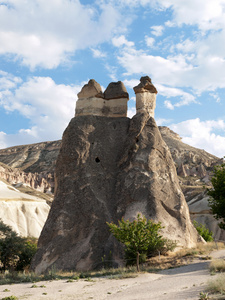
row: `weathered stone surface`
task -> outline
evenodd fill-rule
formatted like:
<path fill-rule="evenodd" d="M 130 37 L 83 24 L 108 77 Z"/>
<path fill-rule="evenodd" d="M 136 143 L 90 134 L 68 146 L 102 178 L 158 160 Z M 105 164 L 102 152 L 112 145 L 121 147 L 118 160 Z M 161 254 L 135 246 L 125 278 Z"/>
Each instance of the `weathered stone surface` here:
<path fill-rule="evenodd" d="M 126 89 L 125 85 L 120 81 L 116 82 L 111 82 L 106 89 L 104 93 L 104 99 L 108 100 L 113 99 L 118 99 L 125 98 L 129 99 L 129 96 Z"/>
<path fill-rule="evenodd" d="M 100 84 L 93 79 L 92 79 L 90 80 L 89 80 L 88 84 L 85 84 L 82 89 L 81 92 L 78 93 L 78 99 L 84 99 L 92 97 L 103 97 L 102 89 L 101 88 Z"/>
<path fill-rule="evenodd" d="M 141 81 L 139 85 L 133 88 L 135 92 L 136 96 L 136 112 L 139 113 L 145 113 L 145 112 L 149 114 L 149 116 L 154 118 L 154 113 L 156 105 L 156 97 L 157 91 L 153 84 L 152 85 L 151 79 L 147 76 L 143 77 L 141 77 L 140 81 Z"/>
<path fill-rule="evenodd" d="M 103 95 L 102 92 L 100 93 L 96 86 L 97 83 L 93 80 L 93 84 L 90 80 L 87 85 L 84 86 L 78 96 L 79 99 L 77 100 L 76 105 L 75 116 L 82 116 L 89 115 L 109 117 L 127 117 L 127 101 L 129 100 L 129 96 L 124 85 L 121 81 L 117 82 L 113 82 L 109 84 Z"/>
<path fill-rule="evenodd" d="M 140 84 L 133 88 L 135 92 L 135 94 L 139 93 L 150 92 L 148 93 L 153 93 L 157 94 L 158 93 L 156 88 L 155 87 L 152 83 L 150 78 L 148 77 L 150 76 L 143 76 L 145 77 L 141 77 L 140 82 L 141 80 Z"/>
<path fill-rule="evenodd" d="M 39 240 L 39 249 L 32 263 L 32 268 L 39 273 L 44 272 L 52 267 L 64 270 L 85 270 L 102 267 L 102 257 L 111 258 L 114 266 L 122 264 L 121 246 L 110 234 L 106 222 L 115 222 L 123 216 L 132 220 L 139 212 L 156 221 L 161 221 L 164 226 L 164 235 L 178 241 L 180 245 L 192 246 L 196 243 L 198 236 L 190 221 L 188 208 L 178 182 L 174 165 L 168 148 L 163 141 L 153 118 L 145 113 L 138 114 L 131 120 L 127 118 L 106 118 L 94 116 L 86 116 L 73 118 L 64 133 L 60 152 L 56 166 L 56 192 L 50 213 Z"/>
<path fill-rule="evenodd" d="M 6 224 L 12 227 L 12 229 L 22 236 L 27 237 L 33 237 L 38 238 L 46 220 L 50 209 L 49 205 L 47 204 L 45 200 L 38 197 L 23 193 L 4 182 L 0 178 L 0 219 Z"/>
<path fill-rule="evenodd" d="M 76 106 L 75 116 L 82 116 L 89 115 L 109 117 L 126 117 L 127 115 L 127 103 L 128 99 L 126 98 L 112 99 L 110 101 L 103 99 L 94 97 L 86 99 L 78 100 L 77 99 Z"/>

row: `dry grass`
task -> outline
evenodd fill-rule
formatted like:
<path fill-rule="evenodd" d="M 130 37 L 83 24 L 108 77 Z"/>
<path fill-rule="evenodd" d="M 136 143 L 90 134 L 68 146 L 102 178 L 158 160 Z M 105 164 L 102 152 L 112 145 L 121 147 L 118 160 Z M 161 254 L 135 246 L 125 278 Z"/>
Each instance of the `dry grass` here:
<path fill-rule="evenodd" d="M 211 293 L 218 293 L 224 295 L 225 293 L 225 274 L 222 274 L 220 275 L 215 279 L 208 282 L 208 288 L 207 290 Z"/>
<path fill-rule="evenodd" d="M 221 259 L 214 259 L 216 260 L 212 260 L 209 267 L 210 268 L 210 272 L 225 272 L 225 260 Z"/>
<path fill-rule="evenodd" d="M 158 270 L 167 269 L 185 265 L 193 261 L 193 259 L 197 258 L 204 259 L 210 259 L 210 253 L 214 250 L 222 249 L 225 248 L 224 244 L 222 243 L 209 242 L 207 243 L 198 243 L 196 247 L 194 248 L 183 248 L 175 252 L 169 252 L 167 256 L 159 256 L 151 258 L 147 261 L 147 265 L 152 268 Z"/>

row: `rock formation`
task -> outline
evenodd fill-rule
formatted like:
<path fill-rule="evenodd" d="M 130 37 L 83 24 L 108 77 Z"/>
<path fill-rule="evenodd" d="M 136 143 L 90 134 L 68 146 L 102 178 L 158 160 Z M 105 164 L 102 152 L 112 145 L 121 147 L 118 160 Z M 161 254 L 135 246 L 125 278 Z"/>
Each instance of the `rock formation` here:
<path fill-rule="evenodd" d="M 129 98 L 127 91 L 124 85 L 121 81 L 115 82 L 110 83 L 104 93 L 102 93 L 101 87 L 95 80 L 91 79 L 82 89 L 80 93 L 78 93 L 78 99 L 76 105 L 76 111 L 75 116 L 91 115 L 113 117 L 127 117 L 127 102 Z"/>
<path fill-rule="evenodd" d="M 208 206 L 208 198 L 205 194 L 203 184 L 209 187 L 212 171 L 214 165 L 222 163 L 221 159 L 201 149 L 195 148 L 182 142 L 181 137 L 167 127 L 163 126 L 158 126 L 163 139 L 169 148 L 177 171 L 179 181 L 190 211 L 191 219 L 195 219 L 206 225 L 209 229 L 213 231 L 215 240 L 225 240 L 225 231 L 218 227 L 218 221 L 214 219 Z M 7 163 L 7 166 L 0 164 L 0 177 L 7 181 L 8 183 L 13 184 L 17 187 L 23 183 L 41 192 L 45 192 L 54 191 L 54 173 L 56 160 L 61 145 L 61 141 L 55 141 L 53 142 L 44 142 L 31 145 L 16 146 L 5 149 L 0 149 L 0 161 Z M 39 197 L 44 197 L 40 193 Z"/>
<path fill-rule="evenodd" d="M 136 95 L 136 109 L 137 113 L 145 112 L 149 113 L 150 116 L 154 118 L 154 112 L 156 105 L 156 97 L 157 91 L 153 84 L 152 85 L 151 79 L 147 76 L 143 77 L 141 77 L 140 81 L 141 81 L 139 85 L 135 87 L 134 86 L 134 90 Z"/>
<path fill-rule="evenodd" d="M 36 196 L 29 195 L 21 192 L 17 189 L 0 180 L 0 219 L 6 224 L 12 227 L 12 229 L 22 236 L 27 237 L 34 237 L 38 238 L 46 220 L 50 208 L 46 201 Z"/>
<path fill-rule="evenodd" d="M 156 124 L 150 113 L 146 95 L 139 112 L 131 119 L 124 117 L 109 117 L 101 114 L 98 107 L 91 115 L 84 109 L 82 114 L 81 99 L 76 115 L 71 121 L 63 135 L 62 144 L 56 165 L 56 186 L 55 197 L 48 217 L 39 240 L 38 251 L 32 263 L 32 269 L 38 273 L 42 273 L 53 267 L 62 270 L 87 270 L 102 267 L 102 257 L 110 258 L 114 266 L 123 264 L 121 246 L 110 233 L 105 221 L 116 222 L 122 217 L 132 219 L 140 213 L 153 220 L 162 222 L 164 235 L 184 246 L 194 246 L 199 237 L 190 220 L 189 211 L 176 175 L 176 170 L 169 149 L 162 139 Z M 149 91 L 149 80 L 143 93 L 152 94 L 153 86 Z M 86 86 L 81 95 L 89 95 L 92 100 L 93 94 L 85 91 Z M 121 94 L 112 92 L 113 98 L 121 97 Z M 93 93 L 100 93 L 97 87 Z M 84 105 L 86 107 L 85 101 L 89 98 L 85 98 Z M 114 105 L 113 112 L 117 109 Z M 112 86 L 112 91 L 116 87 Z"/>

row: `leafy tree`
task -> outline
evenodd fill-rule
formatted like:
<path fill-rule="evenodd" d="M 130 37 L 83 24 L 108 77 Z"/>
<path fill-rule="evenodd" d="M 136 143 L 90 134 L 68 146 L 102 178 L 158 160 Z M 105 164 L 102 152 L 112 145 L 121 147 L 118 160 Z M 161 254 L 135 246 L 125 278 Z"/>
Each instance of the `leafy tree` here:
<path fill-rule="evenodd" d="M 155 223 L 151 220 L 147 220 L 144 216 L 142 217 L 138 213 L 137 219 L 132 222 L 128 221 L 130 220 L 125 221 L 122 217 L 122 220 L 118 222 L 118 225 L 111 223 L 106 222 L 112 233 L 118 241 L 122 242 L 125 246 L 125 256 L 130 257 L 132 256 L 132 254 L 136 255 L 136 261 L 137 271 L 139 271 L 139 267 L 140 255 L 143 260 L 148 254 L 150 249 L 154 248 L 155 245 L 163 241 L 163 237 L 158 233 L 162 228 L 161 223 Z"/>
<path fill-rule="evenodd" d="M 25 267 L 29 265 L 32 258 L 36 251 L 36 243 L 34 240 L 21 237 L 14 231 L 13 231 L 11 227 L 5 224 L 0 219 L 0 256 L 1 268 L 4 270 L 8 269 L 11 270 L 21 270 Z"/>
<path fill-rule="evenodd" d="M 203 237 L 206 242 L 214 241 L 213 240 L 213 236 L 212 238 L 213 232 L 209 231 L 210 230 L 206 228 L 205 225 L 204 225 L 200 223 L 200 224 L 196 221 L 194 219 L 193 223 L 199 234 Z"/>
<path fill-rule="evenodd" d="M 215 167 L 214 170 L 213 176 L 211 180 L 213 187 L 212 189 L 208 189 L 207 191 L 209 196 L 211 196 L 209 200 L 209 204 L 212 210 L 213 215 L 216 219 L 221 220 L 219 224 L 220 228 L 225 229 L 225 164 L 223 163 L 224 164 Z"/>

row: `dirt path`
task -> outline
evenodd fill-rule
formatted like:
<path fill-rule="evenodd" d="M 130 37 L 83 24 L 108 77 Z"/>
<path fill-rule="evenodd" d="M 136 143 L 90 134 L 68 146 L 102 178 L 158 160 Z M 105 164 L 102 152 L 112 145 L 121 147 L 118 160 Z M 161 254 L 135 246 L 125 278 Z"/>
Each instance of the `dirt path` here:
<path fill-rule="evenodd" d="M 98 300 L 153 300 L 178 300 L 199 299 L 199 293 L 205 289 L 208 280 L 211 278 L 208 268 L 209 261 L 196 261 L 189 265 L 162 271 L 156 274 L 140 274 L 137 278 L 119 279 L 109 279 L 105 278 L 85 280 L 80 280 L 72 282 L 66 282 L 66 280 L 50 281 L 39 282 L 32 288 L 32 283 L 8 285 L 0 286 L 0 300 L 4 297 L 13 295 L 21 299 L 29 299 L 38 300 L 42 299 L 49 300 L 56 300 L 61 299 L 66 300 L 70 299 L 85 300 L 91 299 Z M 216 258 L 225 258 L 225 250 L 220 250 L 212 252 L 212 256 Z"/>

